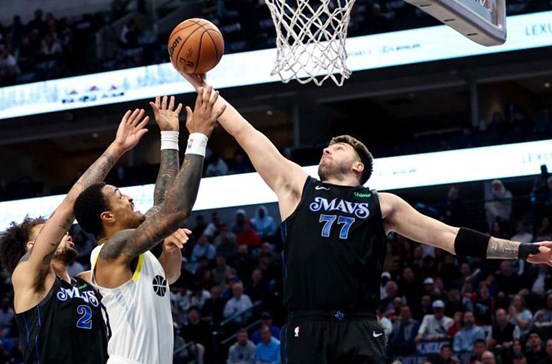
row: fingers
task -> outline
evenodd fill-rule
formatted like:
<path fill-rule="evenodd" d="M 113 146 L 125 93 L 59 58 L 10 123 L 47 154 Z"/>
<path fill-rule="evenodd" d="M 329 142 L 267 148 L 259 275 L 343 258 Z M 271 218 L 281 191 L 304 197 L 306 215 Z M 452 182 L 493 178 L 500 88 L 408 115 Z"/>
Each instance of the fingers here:
<path fill-rule="evenodd" d="M 187 122 L 191 121 L 193 114 L 192 109 L 188 106 L 185 107 L 186 111 L 186 122 L 189 123 Z"/>
<path fill-rule="evenodd" d="M 180 114 L 181 111 L 183 107 L 182 103 L 179 103 L 175 111 L 176 113 Z"/>
<path fill-rule="evenodd" d="M 147 116 L 142 120 L 143 121 L 134 128 L 138 129 L 142 129 L 146 126 L 149 121 L 149 116 Z"/>
<path fill-rule="evenodd" d="M 173 110 L 174 109 L 175 97 L 173 96 L 171 96 L 169 100 L 169 110 Z"/>

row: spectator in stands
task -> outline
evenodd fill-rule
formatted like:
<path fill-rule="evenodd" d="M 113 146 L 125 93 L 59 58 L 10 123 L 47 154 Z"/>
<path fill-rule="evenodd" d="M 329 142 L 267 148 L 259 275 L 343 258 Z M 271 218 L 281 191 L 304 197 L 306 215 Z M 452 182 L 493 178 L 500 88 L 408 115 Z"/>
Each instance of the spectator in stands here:
<path fill-rule="evenodd" d="M 440 348 L 438 355 L 430 355 L 428 359 L 429 360 L 431 364 L 450 364 L 457 363 L 457 359 L 454 355 L 451 345 L 447 344 L 443 344 Z"/>
<path fill-rule="evenodd" d="M 205 350 L 204 358 L 205 362 L 209 363 L 214 361 L 214 339 L 212 327 L 208 322 L 201 320 L 200 311 L 197 306 L 191 306 L 188 310 L 187 314 L 188 318 L 186 323 L 182 328 L 181 333 L 184 339 L 188 343 L 198 343 L 202 345 Z"/>
<path fill-rule="evenodd" d="M 42 60 L 47 61 L 56 60 L 60 58 L 62 54 L 63 50 L 61 45 L 54 33 L 44 33 L 40 48 L 40 55 Z"/>
<path fill-rule="evenodd" d="M 235 151 L 232 159 L 229 165 L 229 173 L 237 174 L 240 173 L 245 173 L 252 172 L 253 168 L 251 163 L 248 157 L 241 148 Z"/>
<path fill-rule="evenodd" d="M 453 344 L 453 349 L 455 353 L 470 353 L 474 351 L 474 347 L 476 339 L 485 339 L 485 333 L 483 329 L 475 324 L 475 318 L 472 311 L 465 311 L 464 314 L 464 325 L 462 329 L 455 334 Z"/>
<path fill-rule="evenodd" d="M 454 321 L 454 323 L 448 328 L 447 332 L 447 336 L 452 340 L 453 340 L 456 334 L 463 328 L 464 324 L 463 320 L 464 312 L 462 311 L 456 311 L 452 317 Z"/>
<path fill-rule="evenodd" d="M 528 364 L 538 364 L 541 359 L 546 358 L 547 354 L 542 344 L 542 340 L 539 335 L 538 331 L 531 330 L 527 335 L 525 355 L 526 354 Z"/>
<path fill-rule="evenodd" d="M 201 311 L 201 315 L 203 320 L 211 323 L 212 327 L 217 328 L 220 323 L 223 320 L 224 316 L 223 312 L 226 304 L 226 300 L 222 296 L 222 288 L 219 286 L 213 286 L 210 291 L 211 297 L 206 300 Z"/>
<path fill-rule="evenodd" d="M 445 303 L 441 300 L 435 300 L 432 305 L 434 314 L 428 314 L 424 316 L 422 323 L 415 338 L 416 342 L 437 340 L 446 339 L 447 337 L 447 329 L 454 323 L 453 319 L 444 315 Z"/>
<path fill-rule="evenodd" d="M 210 157 L 206 162 L 206 166 L 205 175 L 207 177 L 228 175 L 228 165 L 221 156 L 213 152 Z"/>
<path fill-rule="evenodd" d="M 219 234 L 214 238 L 214 245 L 217 251 L 217 254 L 220 254 L 225 257 L 226 261 L 231 265 L 233 264 L 233 260 L 238 253 L 238 244 L 236 238 L 234 234 L 230 232 L 230 229 L 227 224 L 222 224 L 220 228 Z"/>
<path fill-rule="evenodd" d="M 215 265 L 213 269 L 212 268 L 213 278 L 214 284 L 218 285 L 226 283 L 227 277 L 229 277 L 236 273 L 234 268 L 229 265 L 226 260 L 225 256 L 217 252 L 215 260 Z"/>
<path fill-rule="evenodd" d="M 254 251 L 260 246 L 261 242 L 261 238 L 259 234 L 253 229 L 253 226 L 249 220 L 244 221 L 243 230 L 237 233 L 236 234 L 236 242 L 240 245 L 246 245 Z"/>
<path fill-rule="evenodd" d="M 500 349 L 509 348 L 513 343 L 514 339 L 514 335 L 515 325 L 508 320 L 507 312 L 502 308 L 496 309 L 495 318 L 495 322 L 492 326 L 491 330 L 491 334 L 487 344 L 490 349 Z"/>
<path fill-rule="evenodd" d="M 546 211 L 545 204 L 548 197 L 551 192 L 548 187 L 548 178 L 551 177 L 546 164 L 542 164 L 540 167 L 540 174 L 534 179 L 530 194 L 531 199 L 533 222 L 533 227 L 536 228 L 541 222 L 543 217 L 546 216 Z"/>
<path fill-rule="evenodd" d="M 255 360 L 256 364 L 280 364 L 281 361 L 280 356 L 280 341 L 274 337 L 273 337 L 269 326 L 263 325 L 261 328 L 261 342 L 256 345 L 256 353 Z M 300 327 L 296 327 L 295 336 L 300 335 Z"/>
<path fill-rule="evenodd" d="M 528 271 L 525 277 L 524 281 L 530 284 L 529 288 L 531 293 L 542 296 L 552 288 L 552 270 L 549 265 L 540 264 L 535 267 L 531 267 L 532 269 Z"/>
<path fill-rule="evenodd" d="M 401 355 L 411 355 L 416 353 L 416 347 L 415 338 L 418 332 L 420 326 L 420 322 L 412 318 L 410 307 L 407 305 L 403 305 L 400 310 L 399 318 L 393 324 L 393 329 L 388 341 L 388 352 L 390 356 Z"/>
<path fill-rule="evenodd" d="M 195 224 L 193 228 L 192 229 L 192 236 L 196 239 L 204 232 L 208 225 L 208 224 L 205 219 L 205 216 L 201 214 L 197 214 L 195 220 Z"/>
<path fill-rule="evenodd" d="M 275 234 L 277 230 L 277 225 L 275 220 L 269 213 L 266 206 L 262 205 L 257 208 L 255 216 L 251 220 L 252 225 L 254 230 L 259 234 L 262 241 L 267 241 L 272 242 Z"/>
<path fill-rule="evenodd" d="M 9 84 L 15 81 L 17 74 L 18 76 L 21 72 L 18 66 L 18 61 L 16 57 L 9 46 L 5 45 L 1 50 L 0 57 L 0 84 Z"/>
<path fill-rule="evenodd" d="M 543 216 L 539 223 L 538 223 L 535 235 L 535 242 L 543 241 L 552 239 L 552 225 L 550 219 L 551 218 L 547 216 Z"/>
<path fill-rule="evenodd" d="M 457 288 L 450 288 L 447 293 L 447 299 L 446 303 L 445 316 L 452 317 L 458 311 L 462 312 L 469 311 L 473 311 L 472 302 L 468 299 L 460 295 L 460 290 Z"/>
<path fill-rule="evenodd" d="M 496 304 L 495 299 L 490 293 L 489 284 L 484 281 L 479 282 L 479 288 L 477 292 L 472 296 L 473 304 L 473 313 L 475 316 L 475 321 L 477 325 L 491 325 L 493 321 L 493 313 L 495 309 Z"/>
<path fill-rule="evenodd" d="M 269 311 L 263 311 L 260 316 L 261 323 L 261 327 L 253 332 L 251 336 L 251 340 L 255 345 L 259 344 L 262 340 L 262 330 L 263 326 L 268 326 L 271 332 L 272 337 L 279 338 L 280 336 L 280 327 L 273 324 L 272 316 Z"/>
<path fill-rule="evenodd" d="M 451 185 L 448 191 L 447 196 L 441 208 L 440 219 L 447 224 L 455 226 L 465 226 L 467 221 L 467 210 L 461 192 L 459 185 Z"/>
<path fill-rule="evenodd" d="M 486 193 L 484 207 L 487 223 L 490 230 L 494 222 L 499 218 L 503 221 L 508 221 L 511 217 L 513 198 L 511 191 L 504 186 L 503 181 L 499 179 L 495 179 L 491 182 L 489 191 Z"/>
<path fill-rule="evenodd" d="M 233 266 L 236 270 L 239 277 L 250 277 L 253 270 L 257 265 L 257 259 L 254 258 L 250 252 L 248 245 L 238 245 L 238 253 L 234 259 Z"/>
<path fill-rule="evenodd" d="M 245 289 L 245 293 L 251 298 L 252 302 L 261 301 L 266 301 L 271 294 L 270 285 L 268 281 L 264 279 L 262 269 L 254 269 L 251 275 L 250 281 L 246 284 Z M 254 343 L 257 344 L 257 342 Z"/>
<path fill-rule="evenodd" d="M 552 290 L 547 290 L 545 297 L 545 307 L 535 312 L 530 324 L 530 330 L 538 330 L 541 337 L 545 340 L 552 337 Z"/>
<path fill-rule="evenodd" d="M 517 294 L 524 286 L 521 277 L 514 272 L 512 262 L 509 260 L 504 260 L 500 262 L 500 269 L 495 278 L 497 285 L 497 289 L 499 293 L 502 292 L 506 296 Z"/>
<path fill-rule="evenodd" d="M 485 350 L 482 355 L 482 359 L 481 363 L 484 364 L 497 364 L 495 354 L 491 351 L 489 350 Z"/>
<path fill-rule="evenodd" d="M 200 258 L 202 257 L 206 258 L 209 262 L 214 262 L 216 255 L 216 250 L 214 246 L 209 242 L 208 237 L 204 234 L 202 234 L 197 241 L 192 250 L 189 265 L 189 269 L 194 273 L 198 271 Z"/>
<path fill-rule="evenodd" d="M 133 49 L 138 47 L 139 45 L 138 39 L 140 34 L 139 30 L 136 25 L 136 21 L 134 18 L 130 18 L 123 26 L 120 33 L 119 40 L 119 46 L 124 50 Z"/>
<path fill-rule="evenodd" d="M 236 342 L 230 347 L 226 364 L 255 364 L 256 346 L 252 341 L 248 339 L 248 333 L 245 328 L 241 328 L 238 332 Z"/>
<path fill-rule="evenodd" d="M 396 297 L 400 297 L 399 294 L 399 286 L 395 280 L 389 280 L 385 286 L 386 297 L 381 300 L 379 310 L 384 317 L 390 314 L 394 314 L 395 310 L 394 301 Z"/>
<path fill-rule="evenodd" d="M 539 361 L 538 364 L 552 364 L 552 338 L 550 338 L 546 340 L 546 346 L 545 350 L 546 352 L 546 356 Z"/>
<path fill-rule="evenodd" d="M 515 233 L 510 239 L 515 241 L 519 241 L 523 243 L 529 243 L 533 242 L 533 235 L 531 231 L 531 228 L 526 218 L 521 218 L 516 219 L 514 227 Z"/>
<path fill-rule="evenodd" d="M 510 308 L 508 312 L 510 321 L 515 325 L 514 336 L 516 338 L 525 338 L 525 336 L 529 331 L 529 325 L 532 319 L 533 315 L 531 311 L 528 308 L 527 310 L 524 296 L 520 294 L 516 294 L 512 296 Z"/>
<path fill-rule="evenodd" d="M 205 304 L 207 300 L 211 298 L 211 295 L 209 291 L 205 289 L 199 281 L 194 281 L 190 283 L 190 288 L 187 293 L 187 299 L 189 303 L 189 307 L 195 307 L 201 310 Z"/>
<path fill-rule="evenodd" d="M 412 305 L 416 304 L 420 300 L 423 290 L 423 286 L 421 280 L 416 279 L 414 272 L 411 266 L 405 266 L 402 270 L 402 275 L 399 281 L 399 290 L 398 295 L 404 298 L 407 304 Z"/>
<path fill-rule="evenodd" d="M 219 233 L 221 228 L 225 223 L 222 221 L 218 212 L 219 211 L 213 211 L 211 214 L 211 222 L 208 224 L 203 233 L 205 235 L 210 239 L 214 239 Z"/>
<path fill-rule="evenodd" d="M 240 281 L 236 282 L 231 286 L 232 296 L 226 303 L 223 314 L 225 319 L 244 312 L 248 310 L 252 307 L 252 303 L 250 297 L 244 293 L 243 283 Z M 239 315 L 234 318 L 235 323 L 242 325 L 246 322 L 250 315 L 250 312 L 245 315 Z"/>
<path fill-rule="evenodd" d="M 470 357 L 470 361 L 473 362 L 477 361 L 480 363 L 482 359 L 482 356 L 485 350 L 487 350 L 487 346 L 486 341 L 485 339 L 476 339 L 474 344 L 474 348 L 472 356 Z"/>

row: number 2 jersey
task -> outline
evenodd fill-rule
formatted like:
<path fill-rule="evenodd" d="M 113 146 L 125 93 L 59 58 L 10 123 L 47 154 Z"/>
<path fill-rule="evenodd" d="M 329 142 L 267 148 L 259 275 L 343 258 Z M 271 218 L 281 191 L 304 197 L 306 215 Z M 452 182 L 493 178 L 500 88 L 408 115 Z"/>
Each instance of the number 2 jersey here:
<path fill-rule="evenodd" d="M 15 315 L 24 356 L 25 363 L 56 364 L 102 364 L 107 362 L 107 344 L 108 338 L 104 315 L 99 295 L 89 283 L 80 278 L 73 278 L 71 284 L 56 276 L 54 284 L 45 298 L 36 306 L 24 312 Z"/>
<path fill-rule="evenodd" d="M 281 224 L 284 246 L 284 302 L 289 311 L 302 310 L 337 310 L 362 311 L 375 313 L 380 303 L 380 281 L 386 250 L 386 235 L 383 228 L 382 215 L 376 191 L 362 186 L 350 187 L 324 183 L 312 177 L 308 177 L 304 186 L 301 200 L 295 211 Z"/>

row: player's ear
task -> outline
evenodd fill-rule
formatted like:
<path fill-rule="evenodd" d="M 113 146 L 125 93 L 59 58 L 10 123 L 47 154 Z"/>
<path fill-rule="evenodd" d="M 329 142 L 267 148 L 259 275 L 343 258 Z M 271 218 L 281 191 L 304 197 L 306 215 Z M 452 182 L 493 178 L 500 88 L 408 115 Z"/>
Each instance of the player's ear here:
<path fill-rule="evenodd" d="M 110 222 L 114 222 L 115 220 L 115 216 L 109 211 L 105 211 L 101 213 L 100 216 L 102 220 L 103 221 Z"/>
<path fill-rule="evenodd" d="M 353 167 L 352 168 L 355 173 L 360 175 L 361 174 L 363 173 L 364 169 L 364 164 L 362 162 L 358 161 L 353 163 Z"/>
<path fill-rule="evenodd" d="M 26 244 L 25 249 L 26 247 L 27 252 L 28 251 L 34 246 L 34 240 L 29 240 Z"/>

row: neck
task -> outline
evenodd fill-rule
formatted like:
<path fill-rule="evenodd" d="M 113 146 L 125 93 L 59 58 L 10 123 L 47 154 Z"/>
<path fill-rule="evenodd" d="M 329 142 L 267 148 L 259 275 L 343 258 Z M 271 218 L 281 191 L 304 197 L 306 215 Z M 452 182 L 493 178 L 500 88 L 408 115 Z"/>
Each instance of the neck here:
<path fill-rule="evenodd" d="M 58 260 L 53 260 L 52 262 L 52 266 L 56 275 L 57 276 L 62 279 L 69 283 L 71 282 L 71 279 L 67 270 L 67 265 L 64 263 Z"/>

